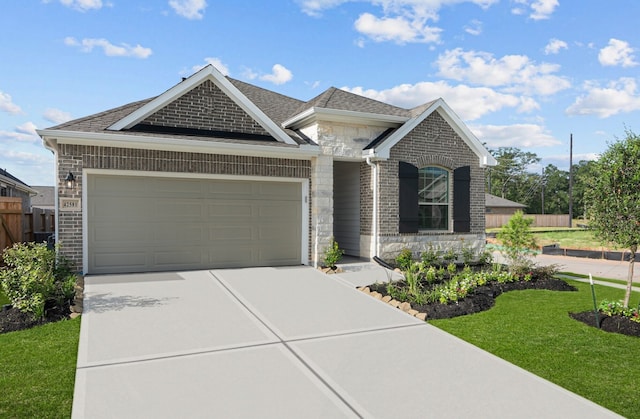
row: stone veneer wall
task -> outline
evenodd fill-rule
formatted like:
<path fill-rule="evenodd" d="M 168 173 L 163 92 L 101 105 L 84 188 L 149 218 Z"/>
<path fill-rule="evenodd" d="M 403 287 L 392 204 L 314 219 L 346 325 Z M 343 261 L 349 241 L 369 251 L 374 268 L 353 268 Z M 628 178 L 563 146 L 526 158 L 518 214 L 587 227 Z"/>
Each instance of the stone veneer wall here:
<path fill-rule="evenodd" d="M 393 260 L 403 248 L 411 248 L 416 257 L 430 245 L 446 248 L 453 246 L 458 248 L 463 244 L 478 249 L 484 245 L 485 233 L 484 182 L 484 169 L 479 166 L 479 158 L 438 113 L 434 112 L 391 149 L 390 160 L 379 162 L 380 228 L 381 258 Z M 419 167 L 430 165 L 437 165 L 451 170 L 450 183 L 450 198 L 452 203 L 453 191 L 453 169 L 469 165 L 471 169 L 470 201 L 471 205 L 471 233 L 435 232 L 420 232 L 416 234 L 399 234 L 398 229 L 399 216 L 398 197 L 398 161 L 406 161 Z M 364 219 L 372 217 L 367 213 L 363 213 Z M 363 228 L 362 232 L 371 234 L 370 230 Z"/>
<path fill-rule="evenodd" d="M 82 169 L 102 169 L 202 174 L 216 174 L 250 176 L 281 177 L 311 179 L 311 163 L 307 160 L 260 157 L 177 152 L 156 150 L 147 150 L 60 144 L 58 152 L 58 181 L 62 181 L 70 170 L 76 177 L 77 182 L 74 191 L 61 186 L 58 198 L 82 198 Z M 59 211 L 58 216 L 58 241 L 62 244 L 61 253 L 72 261 L 78 271 L 82 271 L 83 250 L 82 245 L 82 211 Z M 309 247 L 311 256 L 311 235 L 309 235 Z M 313 205 L 313 196 L 311 196 L 311 208 Z"/>

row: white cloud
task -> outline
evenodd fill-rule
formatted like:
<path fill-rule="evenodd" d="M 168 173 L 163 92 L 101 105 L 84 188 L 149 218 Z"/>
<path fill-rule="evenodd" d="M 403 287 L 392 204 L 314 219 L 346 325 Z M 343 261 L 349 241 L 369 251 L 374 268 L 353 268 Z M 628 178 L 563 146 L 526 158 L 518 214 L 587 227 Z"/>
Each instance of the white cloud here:
<path fill-rule="evenodd" d="M 87 38 L 80 40 L 78 40 L 72 37 L 67 37 L 64 41 L 66 45 L 74 47 L 79 47 L 82 52 L 91 52 L 95 47 L 102 48 L 105 55 L 110 56 L 132 57 L 144 59 L 148 58 L 152 54 L 152 50 L 139 45 L 133 46 L 123 43 L 119 46 L 115 45 L 104 39 Z"/>
<path fill-rule="evenodd" d="M 102 0 L 60 0 L 60 3 L 67 7 L 80 11 L 84 12 L 90 10 L 95 10 L 100 9 L 104 6 Z"/>
<path fill-rule="evenodd" d="M 197 65 L 192 67 L 192 74 L 199 71 L 208 65 L 212 65 L 221 73 L 225 76 L 229 76 L 230 72 L 228 66 L 222 62 L 220 58 L 214 57 L 208 57 L 204 59 L 205 64 L 201 65 Z"/>
<path fill-rule="evenodd" d="M 486 52 L 466 51 L 458 48 L 453 50 L 449 50 L 439 56 L 436 62 L 440 76 L 459 81 L 465 81 L 475 84 L 496 87 L 504 87 L 510 92 L 518 92 L 527 94 L 550 95 L 571 86 L 567 79 L 551 74 L 558 71 L 560 67 L 554 64 L 543 63 L 538 65 L 531 61 L 526 55 L 507 55 L 497 59 L 491 54 Z"/>
<path fill-rule="evenodd" d="M 594 115 L 601 118 L 606 118 L 619 113 L 631 112 L 640 110 L 640 95 L 637 88 L 637 83 L 635 79 L 631 78 L 621 78 L 616 81 L 611 81 L 607 86 L 602 87 L 596 82 L 586 82 L 583 89 L 587 91 L 586 94 L 577 98 L 573 104 L 566 109 L 565 113 L 569 115 Z"/>
<path fill-rule="evenodd" d="M 40 138 L 35 131 L 37 127 L 31 122 L 27 122 L 18 126 L 12 131 L 0 131 L 0 141 L 6 142 L 7 141 L 12 141 L 20 143 L 39 143 Z"/>
<path fill-rule="evenodd" d="M 369 13 L 363 13 L 356 21 L 354 25 L 357 31 L 377 42 L 393 41 L 399 44 L 403 44 L 408 42 L 427 43 L 436 43 L 440 41 L 440 35 L 442 29 L 428 26 L 423 19 L 414 19 L 410 21 L 404 16 L 379 18 Z"/>
<path fill-rule="evenodd" d="M 69 113 L 55 108 L 47 108 L 42 116 L 49 121 L 56 124 L 60 124 L 71 120 L 73 116 Z"/>
<path fill-rule="evenodd" d="M 500 93 L 488 87 L 472 87 L 464 85 L 452 86 L 443 81 L 436 82 L 422 82 L 415 84 L 404 84 L 388 89 L 379 91 L 371 89 L 366 90 L 361 87 L 350 88 L 346 87 L 341 89 L 357 94 L 405 108 L 411 108 L 441 97 L 452 107 L 461 119 L 469 121 L 478 119 L 487 114 L 499 111 L 504 108 L 514 108 L 521 112 L 526 112 L 538 106 L 532 99 L 519 97 L 514 95 Z"/>
<path fill-rule="evenodd" d="M 280 64 L 275 64 L 272 68 L 272 73 L 260 76 L 260 80 L 267 81 L 273 83 L 277 85 L 283 84 L 289 81 L 293 78 L 292 72 L 285 67 Z"/>
<path fill-rule="evenodd" d="M 0 160 L 5 162 L 4 166 L 10 173 L 29 185 L 53 185 L 55 181 L 54 176 L 54 161 L 53 154 L 40 145 L 23 145 L 11 147 L 10 149 L 0 148 Z M 0 141 L 5 141 L 4 132 L 0 131 Z M 16 148 L 21 146 L 23 149 Z"/>
<path fill-rule="evenodd" d="M 469 25 L 465 26 L 464 31 L 474 36 L 478 36 L 478 35 L 482 34 L 483 25 L 481 21 L 475 19 L 471 21 Z"/>
<path fill-rule="evenodd" d="M 545 47 L 544 52 L 546 55 L 553 54 L 557 54 L 559 53 L 561 49 L 568 49 L 568 45 L 565 41 L 559 40 L 554 38 L 550 40 L 548 44 Z"/>
<path fill-rule="evenodd" d="M 169 3 L 170 7 L 180 16 L 184 17 L 191 20 L 198 20 L 203 18 L 204 11 L 207 6 L 206 0 L 170 0 Z"/>
<path fill-rule="evenodd" d="M 548 147 L 560 145 L 562 143 L 551 135 L 544 127 L 534 124 L 514 124 L 512 125 L 477 125 L 468 127 L 482 142 L 486 142 L 489 148 L 508 147 Z"/>
<path fill-rule="evenodd" d="M 512 1 L 518 5 L 512 8 L 511 12 L 516 15 L 522 15 L 527 14 L 530 10 L 529 18 L 536 20 L 540 20 L 549 19 L 559 5 L 559 0 L 514 0 Z"/>
<path fill-rule="evenodd" d="M 357 31 L 377 42 L 391 41 L 400 44 L 412 42 L 425 43 L 439 43 L 442 29 L 428 24 L 429 21 L 438 21 L 440 9 L 446 6 L 462 3 L 471 3 L 485 9 L 498 2 L 500 0 L 363 0 L 373 6 L 381 7 L 383 13 L 376 15 L 368 12 L 360 14 L 354 25 Z M 344 3 L 357 0 L 298 0 L 303 12 L 309 15 L 319 17 L 324 10 L 337 7 Z M 480 33 L 481 29 L 476 20 L 473 27 L 467 27 L 467 32 L 476 35 Z M 364 41 L 360 39 L 355 43 L 360 47 L 364 46 Z"/>
<path fill-rule="evenodd" d="M 10 114 L 15 115 L 20 114 L 22 111 L 20 107 L 13 102 L 11 95 L 0 91 L 0 111 L 6 112 Z"/>
<path fill-rule="evenodd" d="M 638 65 L 633 54 L 634 49 L 630 47 L 628 42 L 612 38 L 611 38 L 607 47 L 601 49 L 598 56 L 599 62 L 604 66 L 615 66 L 630 67 Z"/>

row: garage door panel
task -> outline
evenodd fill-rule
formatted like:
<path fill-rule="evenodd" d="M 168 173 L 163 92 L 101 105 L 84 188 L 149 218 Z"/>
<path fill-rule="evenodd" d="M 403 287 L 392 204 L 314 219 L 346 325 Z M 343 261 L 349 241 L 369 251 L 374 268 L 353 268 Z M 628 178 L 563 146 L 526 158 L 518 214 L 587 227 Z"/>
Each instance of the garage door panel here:
<path fill-rule="evenodd" d="M 133 252 L 129 251 L 125 252 L 115 250 L 110 252 L 106 251 L 96 255 L 93 258 L 93 264 L 97 271 L 107 269 L 111 272 L 116 273 L 137 271 L 143 269 L 147 266 L 147 255 L 145 251 Z"/>
<path fill-rule="evenodd" d="M 88 223 L 89 273 L 134 272 L 166 270 L 299 264 L 301 260 L 302 220 L 302 188 L 299 182 L 241 181 L 235 180 L 179 179 L 100 175 L 88 175 Z"/>

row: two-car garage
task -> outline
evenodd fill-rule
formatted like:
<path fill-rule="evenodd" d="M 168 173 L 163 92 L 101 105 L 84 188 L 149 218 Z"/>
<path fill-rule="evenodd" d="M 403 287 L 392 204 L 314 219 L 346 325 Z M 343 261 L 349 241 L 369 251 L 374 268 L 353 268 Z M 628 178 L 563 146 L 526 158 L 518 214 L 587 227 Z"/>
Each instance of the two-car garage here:
<path fill-rule="evenodd" d="M 87 173 L 85 177 L 85 265 L 87 273 L 94 274 L 259 266 L 296 265 L 306 262 L 307 252 L 304 246 L 308 241 L 308 208 L 305 202 L 306 180 L 294 179 L 265 179 L 236 177 L 200 178 L 172 175 L 140 175 L 100 173 Z"/>

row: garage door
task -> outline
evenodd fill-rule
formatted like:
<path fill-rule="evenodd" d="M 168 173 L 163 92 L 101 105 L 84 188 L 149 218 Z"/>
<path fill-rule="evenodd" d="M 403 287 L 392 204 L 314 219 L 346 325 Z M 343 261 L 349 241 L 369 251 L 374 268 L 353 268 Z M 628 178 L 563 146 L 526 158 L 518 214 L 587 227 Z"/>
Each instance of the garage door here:
<path fill-rule="evenodd" d="M 294 182 L 247 181 L 100 175 L 88 175 L 87 194 L 87 228 L 88 272 L 92 274 L 234 267 L 296 265 L 301 263 L 302 195 L 301 183 Z"/>

